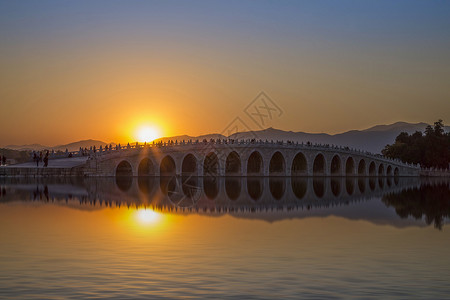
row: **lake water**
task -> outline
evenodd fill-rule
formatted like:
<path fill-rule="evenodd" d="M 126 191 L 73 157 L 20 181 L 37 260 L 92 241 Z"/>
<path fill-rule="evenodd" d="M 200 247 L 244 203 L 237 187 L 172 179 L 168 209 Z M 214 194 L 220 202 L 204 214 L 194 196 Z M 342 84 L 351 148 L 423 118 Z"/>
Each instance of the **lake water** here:
<path fill-rule="evenodd" d="M 34 299 L 75 298 L 146 299 L 201 298 L 278 299 L 282 298 L 329 299 L 450 299 L 450 182 L 445 180 L 424 180 L 409 178 L 354 179 L 308 178 L 211 178 L 35 179 L 3 179 L 0 184 L 0 298 Z"/>

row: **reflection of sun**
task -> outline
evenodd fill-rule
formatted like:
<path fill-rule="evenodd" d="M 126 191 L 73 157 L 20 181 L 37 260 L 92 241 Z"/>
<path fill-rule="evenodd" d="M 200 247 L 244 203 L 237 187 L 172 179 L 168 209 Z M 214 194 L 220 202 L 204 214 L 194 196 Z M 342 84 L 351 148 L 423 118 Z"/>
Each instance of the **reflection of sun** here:
<path fill-rule="evenodd" d="M 146 126 L 142 126 L 144 127 L 140 127 L 137 132 L 137 138 L 138 142 L 150 142 L 160 137 L 159 134 L 159 130 L 155 129 L 157 128 Z"/>
<path fill-rule="evenodd" d="M 137 220 L 141 223 L 143 224 L 156 223 L 160 218 L 160 214 L 150 209 L 138 209 L 136 213 Z"/>

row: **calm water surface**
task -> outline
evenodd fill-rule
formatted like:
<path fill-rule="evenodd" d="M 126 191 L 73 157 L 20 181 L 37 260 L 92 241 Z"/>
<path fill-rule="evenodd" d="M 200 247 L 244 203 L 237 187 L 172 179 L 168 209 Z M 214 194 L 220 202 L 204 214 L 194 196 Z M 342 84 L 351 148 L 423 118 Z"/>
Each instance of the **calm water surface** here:
<path fill-rule="evenodd" d="M 404 178 L 359 179 L 263 178 L 125 178 L 120 180 L 110 179 L 0 179 L 0 298 L 120 298 L 219 298 L 274 299 L 287 298 L 324 299 L 383 299 L 387 298 L 410 299 L 450 299 L 450 232 L 448 224 L 450 212 L 450 182 L 443 180 L 426 181 Z"/>

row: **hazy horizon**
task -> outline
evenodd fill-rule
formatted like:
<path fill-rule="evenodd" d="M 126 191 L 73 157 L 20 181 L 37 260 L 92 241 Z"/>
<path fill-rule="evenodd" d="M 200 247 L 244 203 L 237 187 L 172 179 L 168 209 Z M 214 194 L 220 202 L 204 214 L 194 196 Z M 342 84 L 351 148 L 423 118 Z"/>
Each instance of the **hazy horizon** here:
<path fill-rule="evenodd" d="M 110 141 L 92 138 L 85 138 L 80 140 L 72 140 L 66 143 L 58 143 L 44 144 L 39 142 L 35 142 L 23 144 L 0 144 L 0 147 L 11 146 L 17 146 L 38 145 L 47 146 L 51 147 L 64 146 L 68 144 L 87 141 L 96 141 L 103 142 L 108 144 L 110 143 L 115 144 L 119 143 L 124 144 L 138 141 L 132 139 L 124 141 Z M 359 129 L 351 129 L 347 131 L 334 133 L 320 132 L 310 132 L 300 131 L 284 130 L 279 128 L 269 127 L 263 129 L 253 130 L 250 131 L 269 130 L 267 129 L 281 130 L 287 132 L 291 131 L 295 133 L 318 134 L 324 134 L 332 136 L 347 133 L 354 130 L 358 131 L 362 131 L 370 129 L 377 126 L 391 126 L 400 123 L 406 123 L 410 125 L 418 125 L 425 122 L 412 123 L 401 121 L 389 124 L 378 124 L 371 126 L 367 128 Z M 166 136 L 162 136 L 156 140 L 170 138 L 180 136 L 185 136 L 198 137 L 208 135 L 222 134 L 218 132 L 210 132 L 212 133 L 207 133 L 196 135 L 181 134 Z M 447 132 L 450 126 L 445 126 L 445 129 Z M 432 125 L 432 122 L 427 124 Z"/>

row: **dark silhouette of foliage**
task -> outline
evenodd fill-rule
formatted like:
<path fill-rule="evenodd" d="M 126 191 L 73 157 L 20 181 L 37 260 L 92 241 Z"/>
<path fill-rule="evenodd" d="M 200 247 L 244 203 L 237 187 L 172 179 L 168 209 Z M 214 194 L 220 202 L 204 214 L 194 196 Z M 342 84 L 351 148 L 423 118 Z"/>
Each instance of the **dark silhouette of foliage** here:
<path fill-rule="evenodd" d="M 423 167 L 428 167 L 449 168 L 450 158 L 450 133 L 444 131 L 444 125 L 442 120 L 438 120 L 433 127 L 429 125 L 426 128 L 424 133 L 417 131 L 411 135 L 405 132 L 401 132 L 396 138 L 395 143 L 391 145 L 386 145 L 382 152 L 382 154 L 388 157 L 401 160 L 404 162 L 419 164 Z"/>
<path fill-rule="evenodd" d="M 404 190 L 397 194 L 391 194 L 383 196 L 382 200 L 385 205 L 394 207 L 397 215 L 403 218 L 408 218 L 410 215 L 416 219 L 421 219 L 425 216 L 425 222 L 429 225 L 434 224 L 435 228 L 441 230 L 444 223 L 444 219 L 450 217 L 450 190 L 447 182 L 437 184 L 423 185 L 419 188 Z"/>

